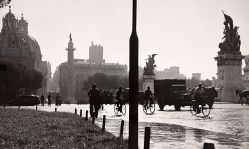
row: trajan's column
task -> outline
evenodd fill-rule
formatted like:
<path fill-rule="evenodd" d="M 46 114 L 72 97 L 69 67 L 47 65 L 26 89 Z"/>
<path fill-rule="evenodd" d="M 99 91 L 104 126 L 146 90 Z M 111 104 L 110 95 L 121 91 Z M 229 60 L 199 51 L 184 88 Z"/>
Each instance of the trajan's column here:
<path fill-rule="evenodd" d="M 242 61 L 243 57 L 240 51 L 240 46 L 241 44 L 240 37 L 238 34 L 238 27 L 233 25 L 233 21 L 231 17 L 223 13 L 225 18 L 224 26 L 225 24 L 224 33 L 223 42 L 219 43 L 219 46 L 220 50 L 217 57 L 214 58 L 217 62 L 218 69 L 217 76 L 218 82 L 217 82 L 219 90 L 218 93 L 218 98 L 222 101 L 229 102 L 233 102 L 235 103 L 239 101 L 237 96 L 236 94 L 236 90 L 241 90 L 242 86 L 242 75 L 241 77 L 242 71 Z"/>
<path fill-rule="evenodd" d="M 66 49 L 68 52 L 68 59 L 67 63 L 68 67 L 66 68 L 68 68 L 68 72 L 67 75 L 68 73 L 67 85 L 68 89 L 67 90 L 67 98 L 65 99 L 65 103 L 72 104 L 72 103 L 76 103 L 76 101 L 74 97 L 74 50 L 76 50 L 73 46 L 73 44 L 71 34 L 69 36 L 68 48 Z"/>

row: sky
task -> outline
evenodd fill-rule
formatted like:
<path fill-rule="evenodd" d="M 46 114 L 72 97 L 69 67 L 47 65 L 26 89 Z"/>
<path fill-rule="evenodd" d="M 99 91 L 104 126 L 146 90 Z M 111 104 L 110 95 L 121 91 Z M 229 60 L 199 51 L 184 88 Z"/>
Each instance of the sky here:
<path fill-rule="evenodd" d="M 139 40 L 139 65 L 144 68 L 147 56 L 156 53 L 155 62 L 157 66 L 155 70 L 162 70 L 174 66 L 180 66 L 180 72 L 190 78 L 192 74 L 198 72 L 202 74 L 202 79 L 210 79 L 217 74 L 217 64 L 214 58 L 219 50 L 218 45 L 222 41 L 224 25 L 224 17 L 221 10 L 233 18 L 234 25 L 239 27 L 238 32 L 241 37 L 241 51 L 243 55 L 249 54 L 249 0 L 138 0 L 137 23 L 137 32 Z M 75 49 L 75 58 L 85 59 L 89 59 L 89 48 L 91 41 L 104 47 L 104 58 L 106 62 L 124 64 L 129 65 L 129 38 L 131 33 L 132 19 L 132 0 L 33 0 L 12 0 L 11 5 L 11 10 L 16 17 L 20 18 L 22 13 L 28 22 L 29 34 L 37 40 L 40 46 L 43 60 L 51 62 L 52 73 L 60 63 L 67 61 L 67 44 L 69 40 L 69 34 L 71 33 Z M 0 13 L 3 17 L 9 11 L 7 7 L 0 9 Z M 3 24 L 0 24 L 1 29 Z"/>

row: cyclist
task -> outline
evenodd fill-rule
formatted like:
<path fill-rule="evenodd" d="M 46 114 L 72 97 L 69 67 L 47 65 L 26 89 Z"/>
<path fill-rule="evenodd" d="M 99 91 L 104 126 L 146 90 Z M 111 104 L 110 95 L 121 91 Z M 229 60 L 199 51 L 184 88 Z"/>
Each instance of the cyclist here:
<path fill-rule="evenodd" d="M 118 91 L 116 93 L 116 101 L 118 110 L 117 108 L 117 110 L 121 112 L 122 112 L 122 105 L 124 104 L 123 101 L 124 103 L 123 99 L 124 91 L 123 93 L 122 87 L 119 87 Z"/>
<path fill-rule="evenodd" d="M 152 93 L 149 86 L 148 85 L 147 89 L 144 94 L 145 105 L 149 104 L 147 103 L 150 102 L 150 104 L 153 103 L 152 94 Z M 150 106 L 151 106 L 152 105 L 150 105 Z"/>
<path fill-rule="evenodd" d="M 197 86 L 199 87 L 195 89 L 194 94 L 194 98 L 196 102 L 197 114 L 201 112 L 199 106 L 200 105 L 202 105 L 202 102 L 205 97 L 205 92 L 204 88 L 203 88 L 201 83 Z"/>

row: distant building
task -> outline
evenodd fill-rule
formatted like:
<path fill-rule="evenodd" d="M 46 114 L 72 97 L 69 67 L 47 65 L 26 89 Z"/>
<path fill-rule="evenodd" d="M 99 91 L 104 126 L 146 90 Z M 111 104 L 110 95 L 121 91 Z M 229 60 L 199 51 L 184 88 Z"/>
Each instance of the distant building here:
<path fill-rule="evenodd" d="M 201 80 L 201 73 L 192 73 L 192 78 L 196 79 L 197 80 Z"/>
<path fill-rule="evenodd" d="M 245 64 L 246 64 L 243 70 L 244 72 L 244 74 L 242 78 L 244 89 L 249 90 L 249 55 L 246 55 L 245 58 Z"/>
<path fill-rule="evenodd" d="M 2 20 L 2 28 L 0 34 L 0 60 L 6 61 L 14 63 L 21 64 L 25 65 L 28 69 L 35 69 L 41 72 L 43 76 L 44 80 L 43 81 L 44 85 L 46 85 L 46 80 L 51 73 L 51 67 L 49 63 L 44 61 L 42 61 L 42 57 L 40 47 L 37 41 L 32 37 L 28 34 L 28 23 L 24 18 L 22 14 L 20 21 L 15 16 L 11 11 L 11 8 L 9 8 L 9 11 Z M 45 93 L 46 87 L 40 90 Z"/>
<path fill-rule="evenodd" d="M 180 68 L 177 66 L 172 66 L 172 67 L 164 69 L 163 71 L 155 71 L 156 77 L 156 79 L 186 79 L 186 77 L 182 74 L 180 74 Z"/>
<path fill-rule="evenodd" d="M 92 44 L 90 48 L 89 47 L 89 52 L 93 49 L 97 51 L 94 52 L 89 54 L 89 59 L 75 59 L 71 56 L 68 61 L 72 61 L 73 63 L 73 71 L 72 75 L 74 76 L 70 76 L 69 72 L 70 68 L 69 67 L 68 62 L 61 63 L 59 67 L 58 66 L 59 74 L 59 86 L 61 95 L 63 99 L 67 98 L 69 90 L 70 83 L 73 82 L 73 91 L 74 97 L 77 103 L 87 103 L 88 101 L 87 93 L 87 89 L 89 89 L 89 85 L 84 83 L 88 78 L 90 76 L 97 73 L 103 73 L 107 75 L 111 75 L 126 76 L 128 75 L 127 70 L 127 66 L 116 63 L 105 63 L 104 59 L 103 59 L 103 46 L 96 46 Z M 98 53 L 94 53 L 99 50 L 102 51 L 102 54 L 98 56 Z M 73 81 L 69 82 L 70 78 L 71 77 L 73 77 Z M 90 59 L 91 56 L 91 61 Z"/>
<path fill-rule="evenodd" d="M 103 58 L 103 46 L 99 45 L 101 44 L 97 45 L 94 45 L 92 41 L 91 43 L 91 46 L 89 48 L 89 62 L 94 63 L 105 63 L 105 60 Z"/>

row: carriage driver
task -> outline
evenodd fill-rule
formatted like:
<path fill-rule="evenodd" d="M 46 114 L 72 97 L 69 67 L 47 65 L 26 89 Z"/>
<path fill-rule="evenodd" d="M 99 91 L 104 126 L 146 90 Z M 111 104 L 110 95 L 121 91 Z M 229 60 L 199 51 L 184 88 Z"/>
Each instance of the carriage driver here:
<path fill-rule="evenodd" d="M 124 101 L 123 97 L 124 93 L 122 89 L 122 87 L 119 87 L 118 91 L 116 93 L 116 100 L 118 109 L 117 110 L 121 112 L 122 112 L 122 106 L 124 103 L 123 99 Z"/>
<path fill-rule="evenodd" d="M 201 82 L 198 86 L 198 88 L 196 88 L 194 94 L 194 99 L 196 100 L 197 106 L 196 104 L 197 108 L 197 113 L 200 113 L 201 112 L 198 105 L 201 105 L 202 103 L 202 101 L 205 97 L 205 92 L 204 87 L 203 89 Z"/>

